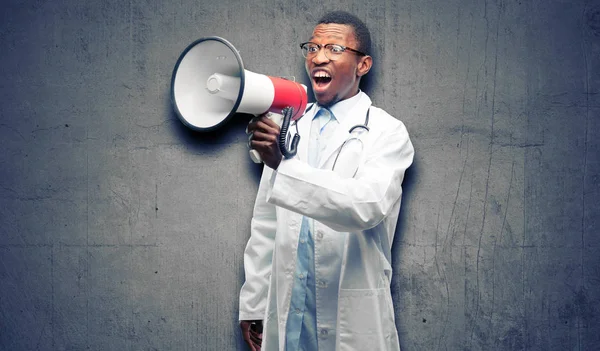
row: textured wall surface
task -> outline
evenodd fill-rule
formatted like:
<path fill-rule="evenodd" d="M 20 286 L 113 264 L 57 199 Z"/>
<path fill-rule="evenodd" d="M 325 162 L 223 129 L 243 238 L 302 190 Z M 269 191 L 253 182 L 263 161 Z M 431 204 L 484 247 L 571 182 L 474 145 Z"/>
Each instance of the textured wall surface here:
<path fill-rule="evenodd" d="M 241 116 L 214 134 L 200 134 L 186 129 L 173 113 L 168 97 L 172 70 L 181 51 L 196 38 L 213 35 L 225 37 L 238 48 L 249 70 L 276 76 L 293 76 L 306 81 L 297 44 L 307 39 L 317 18 L 326 10 L 340 8 L 355 12 L 370 26 L 373 35 L 376 65 L 365 87 L 375 103 L 406 123 L 416 149 L 415 163 L 406 176 L 403 208 L 395 240 L 393 294 L 403 350 L 593 350 L 600 341 L 600 2 L 589 0 L 394 0 L 340 1 L 250 2 L 233 1 L 78 1 L 4 0 L 0 18 L 0 350 L 244 350 L 237 324 L 237 295 L 243 280 L 242 252 L 249 234 L 250 215 L 261 169 L 249 161 L 244 130 L 248 117 Z"/>

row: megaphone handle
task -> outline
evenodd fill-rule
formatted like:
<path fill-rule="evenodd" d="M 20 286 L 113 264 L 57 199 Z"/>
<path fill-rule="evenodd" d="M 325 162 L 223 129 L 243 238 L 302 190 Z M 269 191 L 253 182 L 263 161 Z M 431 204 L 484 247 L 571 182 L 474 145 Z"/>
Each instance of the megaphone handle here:
<path fill-rule="evenodd" d="M 291 142 L 289 151 L 286 145 L 287 134 L 293 113 L 294 110 L 293 107 L 285 107 L 282 112 L 284 116 L 280 131 L 279 140 L 279 147 L 282 154 L 285 158 L 291 158 L 295 156 L 297 152 L 297 146 L 300 140 L 300 137 L 298 133 L 295 134 Z"/>
<path fill-rule="evenodd" d="M 249 151 L 249 155 L 251 159 L 253 162 L 258 164 L 262 162 L 262 159 L 259 153 L 254 149 L 250 149 Z"/>

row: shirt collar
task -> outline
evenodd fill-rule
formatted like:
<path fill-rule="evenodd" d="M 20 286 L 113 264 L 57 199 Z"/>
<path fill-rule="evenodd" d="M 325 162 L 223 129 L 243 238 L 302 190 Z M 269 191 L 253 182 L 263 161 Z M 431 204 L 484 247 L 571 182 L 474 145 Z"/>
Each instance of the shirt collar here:
<path fill-rule="evenodd" d="M 334 116 L 337 121 L 340 122 L 349 114 L 364 94 L 360 89 L 357 94 L 347 99 L 338 102 L 332 106 L 328 108 Z M 317 105 L 319 108 L 315 111 L 315 115 L 322 106 Z"/>

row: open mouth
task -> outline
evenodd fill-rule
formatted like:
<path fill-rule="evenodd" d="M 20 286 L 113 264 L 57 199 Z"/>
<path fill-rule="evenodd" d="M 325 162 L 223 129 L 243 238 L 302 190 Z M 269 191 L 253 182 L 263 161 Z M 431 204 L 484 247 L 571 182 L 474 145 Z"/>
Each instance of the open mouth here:
<path fill-rule="evenodd" d="M 325 87 L 331 82 L 332 78 L 327 72 L 321 71 L 316 71 L 313 76 L 313 80 L 317 88 L 323 88 Z"/>

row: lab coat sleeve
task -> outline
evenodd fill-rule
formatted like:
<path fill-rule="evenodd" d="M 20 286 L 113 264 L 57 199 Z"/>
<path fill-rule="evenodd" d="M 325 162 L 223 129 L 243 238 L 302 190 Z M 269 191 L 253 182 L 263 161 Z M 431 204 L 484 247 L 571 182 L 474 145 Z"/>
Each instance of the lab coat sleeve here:
<path fill-rule="evenodd" d="M 406 129 L 401 122 L 397 127 L 380 135 L 364 156 L 363 160 L 354 178 L 344 178 L 329 169 L 315 169 L 296 159 L 283 160 L 271 177 L 267 201 L 270 203 L 315 219 L 337 231 L 349 232 L 365 230 L 375 227 L 385 218 L 402 195 L 402 183 L 405 171 L 413 161 L 414 150 Z"/>
<path fill-rule="evenodd" d="M 245 249 L 244 257 L 245 282 L 240 290 L 239 309 L 239 320 L 260 320 L 264 319 L 266 310 L 268 289 L 271 270 L 273 250 L 275 238 L 276 226 L 276 217 L 275 206 L 266 202 L 266 196 L 269 180 L 272 170 L 265 166 L 262 175 L 254 207 L 251 223 L 251 233 Z"/>

